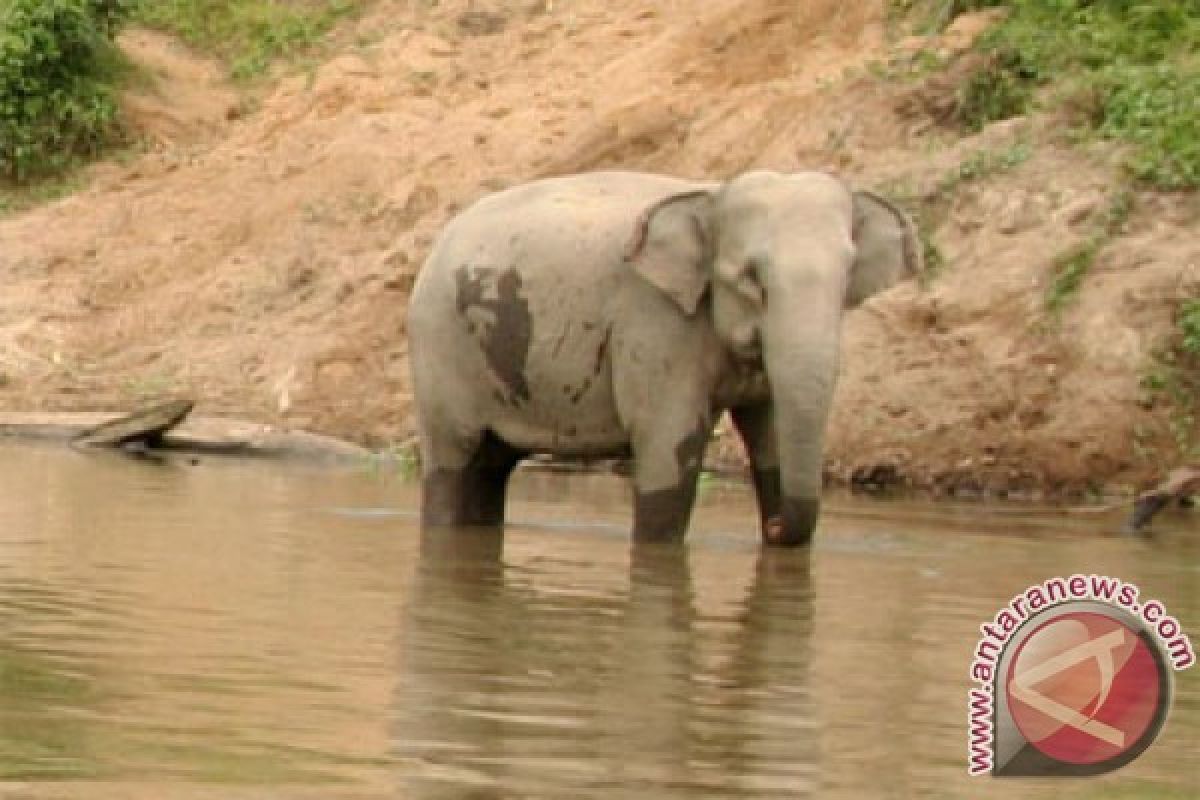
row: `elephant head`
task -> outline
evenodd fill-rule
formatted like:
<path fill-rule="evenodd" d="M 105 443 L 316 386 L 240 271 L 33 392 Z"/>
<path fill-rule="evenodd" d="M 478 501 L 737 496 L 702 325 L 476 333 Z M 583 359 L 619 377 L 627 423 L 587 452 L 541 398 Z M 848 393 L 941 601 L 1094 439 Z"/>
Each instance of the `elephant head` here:
<path fill-rule="evenodd" d="M 806 541 L 815 523 L 820 485 L 824 430 L 838 370 L 840 321 L 844 309 L 853 308 L 873 294 L 921 271 L 920 249 L 913 224 L 906 215 L 875 194 L 848 189 L 840 180 L 822 173 L 785 174 L 752 171 L 723 184 L 672 195 L 648 207 L 639 218 L 625 256 L 635 273 L 666 294 L 686 316 L 709 312 L 716 332 L 735 359 L 763 365 L 770 388 L 775 436 L 774 451 L 751 456 L 778 468 L 785 544 Z"/>

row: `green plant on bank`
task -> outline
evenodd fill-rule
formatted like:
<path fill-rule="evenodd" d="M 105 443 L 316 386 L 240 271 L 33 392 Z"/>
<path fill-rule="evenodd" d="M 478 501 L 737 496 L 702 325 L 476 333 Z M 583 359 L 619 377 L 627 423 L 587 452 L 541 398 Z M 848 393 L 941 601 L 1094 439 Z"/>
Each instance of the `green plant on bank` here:
<path fill-rule="evenodd" d="M 114 88 L 127 68 L 112 39 L 132 5 L 132 0 L 0 0 L 0 180 L 10 185 L 60 173 L 83 159 L 89 158 L 121 136 Z M 8 206 L 12 200 L 0 198 Z"/>
<path fill-rule="evenodd" d="M 1136 144 L 1127 164 L 1135 177 L 1167 190 L 1200 187 L 1200 68 L 1193 57 L 1191 66 L 1180 70 L 1172 66 L 1147 67 L 1134 73 L 1118 70 L 1105 76 L 1105 103 L 1098 131 L 1107 138 L 1130 140 Z M 1200 37 L 1200 26 L 1194 31 Z"/>
<path fill-rule="evenodd" d="M 1141 381 L 1141 388 L 1147 395 L 1147 407 L 1153 406 L 1157 398 L 1169 405 L 1168 430 L 1179 457 L 1186 461 L 1200 459 L 1200 444 L 1197 440 L 1198 426 L 1200 419 L 1200 287 L 1193 287 L 1191 295 L 1178 300 L 1173 314 L 1174 325 L 1165 342 L 1155 351 L 1148 368 Z"/>
<path fill-rule="evenodd" d="M 1014 169 L 1029 159 L 1033 152 L 1032 146 L 1026 141 L 1018 140 L 1001 149 L 983 149 L 973 152 L 939 180 L 932 194 L 918 211 L 918 230 L 921 235 L 926 272 L 932 281 L 945 266 L 945 259 L 927 231 L 932 225 L 932 220 L 940 216 L 940 210 L 956 191 L 968 184 Z"/>
<path fill-rule="evenodd" d="M 936 49 L 922 48 L 910 53 L 894 53 L 885 61 L 874 60 L 868 63 L 866 69 L 868 74 L 879 80 L 916 82 L 932 74 L 942 71 L 950 60 Z M 834 84 L 830 83 L 823 88 L 828 88 Z"/>
<path fill-rule="evenodd" d="M 1195 54 L 1200 35 L 1200 2 L 1172 0 L 1011 0 L 1007 17 L 981 37 L 976 47 L 987 56 L 984 65 L 964 83 L 960 99 L 960 120 L 969 128 L 975 130 L 992 121 L 1026 113 L 1033 106 L 1040 89 L 1053 83 L 1057 88 L 1058 100 L 1074 110 L 1081 130 L 1104 138 L 1132 144 L 1128 167 L 1137 178 L 1161 189 L 1179 189 L 1200 187 L 1200 61 Z"/>
<path fill-rule="evenodd" d="M 1053 263 L 1051 280 L 1047 288 L 1043 304 L 1046 311 L 1055 315 L 1060 314 L 1067 305 L 1075 298 L 1101 247 L 1101 241 L 1099 237 L 1094 236 L 1058 255 Z"/>
<path fill-rule="evenodd" d="M 382 477 L 387 476 L 395 476 L 406 481 L 411 481 L 419 477 L 421 468 L 419 448 L 415 442 L 393 444 L 379 451 L 372 452 L 367 459 L 366 468 L 373 475 Z"/>
<path fill-rule="evenodd" d="M 1200 360 L 1200 297 L 1182 301 L 1177 316 L 1177 324 L 1181 337 L 1181 350 L 1190 356 Z"/>
<path fill-rule="evenodd" d="M 366 0 L 305 0 L 299 3 L 276 0 L 0 0 L 0 214 L 23 210 L 74 191 L 81 181 L 75 169 L 125 139 L 116 99 L 116 88 L 135 74 L 113 42 L 122 24 L 129 19 L 177 34 L 195 46 L 226 59 L 233 77 L 245 79 L 264 72 L 271 60 L 311 48 L 341 17 L 353 11 Z"/>
<path fill-rule="evenodd" d="M 940 180 L 935 190 L 936 195 L 940 197 L 948 195 L 962 186 L 1013 169 L 1028 160 L 1032 153 L 1032 148 L 1027 141 L 1017 141 L 1004 148 L 995 150 L 985 149 L 978 150 L 970 154 Z"/>
<path fill-rule="evenodd" d="M 1005 5 L 1005 0 L 891 0 L 887 9 L 888 21 L 894 28 L 900 20 L 915 19 L 914 32 L 922 34 L 941 32 L 957 15 L 967 12 Z"/>
<path fill-rule="evenodd" d="M 916 185 L 908 181 L 893 182 L 883 187 L 881 193 L 891 198 L 908 212 L 916 225 L 922 252 L 924 269 L 920 280 L 923 286 L 932 283 L 945 267 L 945 259 L 932 236 L 932 230 L 955 192 L 966 185 L 1016 168 L 1032 156 L 1033 148 L 1027 141 L 1018 140 L 1000 149 L 982 149 L 972 152 L 938 180 L 932 189 L 923 193 Z"/>
<path fill-rule="evenodd" d="M 33 182 L 23 184 L 0 182 L 0 215 L 18 212 L 60 199 L 79 190 L 84 183 L 78 171 L 72 172 L 68 171 L 60 175 L 48 176 Z"/>
<path fill-rule="evenodd" d="M 994 61 L 985 68 L 972 73 L 966 80 L 960 90 L 958 118 L 970 131 L 977 131 L 990 122 L 1018 116 L 1029 110 L 1033 100 L 1036 75 L 1016 54 L 1010 52 L 996 55 Z"/>
<path fill-rule="evenodd" d="M 262 74 L 274 59 L 292 56 L 314 46 L 335 23 L 361 5 L 363 0 L 316 0 L 287 3 L 276 0 L 143 0 L 137 13 L 138 21 L 148 26 L 174 33 L 196 48 L 222 58 L 229 66 L 231 75 L 237 80 L 247 80 Z"/>
<path fill-rule="evenodd" d="M 1043 303 L 1045 310 L 1056 316 L 1074 299 L 1100 251 L 1115 237 L 1120 234 L 1133 208 L 1134 196 L 1130 190 L 1124 189 L 1115 193 L 1104 210 L 1094 220 L 1092 230 L 1083 242 L 1068 249 L 1059 255 L 1053 263 L 1052 274 Z"/>

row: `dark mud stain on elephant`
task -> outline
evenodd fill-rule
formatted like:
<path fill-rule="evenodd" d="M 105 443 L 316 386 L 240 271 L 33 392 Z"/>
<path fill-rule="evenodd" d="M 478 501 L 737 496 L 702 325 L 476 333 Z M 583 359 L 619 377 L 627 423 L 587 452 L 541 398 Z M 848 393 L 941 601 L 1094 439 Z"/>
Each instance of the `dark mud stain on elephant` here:
<path fill-rule="evenodd" d="M 593 385 L 594 379 L 600 375 L 605 365 L 611 337 L 611 326 L 605 329 L 604 335 L 597 348 L 591 375 L 584 378 L 578 387 L 564 386 L 564 392 L 572 405 L 578 405 Z M 589 325 L 585 322 L 584 329 L 589 329 Z M 591 325 L 590 329 L 594 329 L 595 325 Z"/>
<path fill-rule="evenodd" d="M 593 370 L 593 375 L 598 377 L 605 363 L 610 344 L 612 329 L 611 325 L 605 329 L 603 337 L 597 349 Z"/>
<path fill-rule="evenodd" d="M 466 320 L 469 332 L 478 340 L 490 368 L 506 389 L 506 401 L 514 406 L 531 400 L 525 370 L 532 334 L 532 318 L 527 300 L 521 293 L 522 279 L 515 269 L 499 270 L 491 268 L 462 266 L 455 272 L 457 312 Z"/>
<path fill-rule="evenodd" d="M 578 388 L 569 393 L 569 400 L 572 405 L 578 405 L 584 396 L 592 386 L 592 380 L 590 377 L 585 379 Z"/>

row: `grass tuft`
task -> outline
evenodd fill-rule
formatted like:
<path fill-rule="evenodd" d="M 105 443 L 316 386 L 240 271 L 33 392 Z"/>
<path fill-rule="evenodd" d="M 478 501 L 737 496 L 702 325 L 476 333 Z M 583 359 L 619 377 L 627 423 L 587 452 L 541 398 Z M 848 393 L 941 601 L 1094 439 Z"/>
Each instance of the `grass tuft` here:
<path fill-rule="evenodd" d="M 1097 256 L 1110 241 L 1122 232 L 1134 205 L 1134 194 L 1127 189 L 1116 192 L 1103 212 L 1098 215 L 1090 235 L 1081 243 L 1070 248 L 1056 258 L 1053 267 L 1053 273 L 1044 300 L 1044 310 L 1054 315 L 1060 314 L 1076 297 Z"/>
<path fill-rule="evenodd" d="M 1197 435 L 1200 431 L 1200 287 L 1193 285 L 1188 293 L 1178 299 L 1174 314 L 1174 324 L 1166 339 L 1157 350 L 1141 382 L 1141 388 L 1148 394 L 1150 407 L 1160 400 L 1170 409 L 1167 426 L 1178 457 L 1184 461 L 1200 460 L 1200 442 Z"/>
<path fill-rule="evenodd" d="M 136 18 L 143 24 L 175 34 L 196 48 L 219 57 L 228 64 L 231 76 L 238 80 L 246 81 L 262 75 L 274 60 L 294 56 L 312 48 L 335 23 L 361 6 L 361 0 L 310 0 L 306 2 L 280 2 L 276 0 L 147 0 L 140 7 Z"/>

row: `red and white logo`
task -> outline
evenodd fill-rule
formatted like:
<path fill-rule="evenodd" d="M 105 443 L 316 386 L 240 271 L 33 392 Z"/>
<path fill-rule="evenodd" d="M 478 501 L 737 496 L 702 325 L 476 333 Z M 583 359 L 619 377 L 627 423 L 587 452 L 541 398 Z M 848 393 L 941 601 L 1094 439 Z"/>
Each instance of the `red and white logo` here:
<path fill-rule="evenodd" d="M 1064 578 L 1052 578 L 1026 588 L 983 625 L 969 672 L 976 685 L 968 692 L 968 770 L 972 775 L 1021 776 L 1046 775 L 1094 775 L 1112 771 L 1135 759 L 1151 745 L 1164 727 L 1172 699 L 1173 673 L 1195 665 L 1195 652 L 1178 619 L 1169 615 L 1161 601 L 1144 599 L 1135 585 L 1103 575 L 1074 575 Z"/>
<path fill-rule="evenodd" d="M 1159 712 L 1165 689 L 1160 682 L 1160 662 L 1143 638 L 1124 623 L 1101 612 L 1069 611 L 1037 627 L 1018 647 L 1003 681 L 1011 719 L 1025 741 L 1053 760 L 1067 764 L 1086 765 L 1098 764 L 1118 758 L 1140 742 Z"/>

